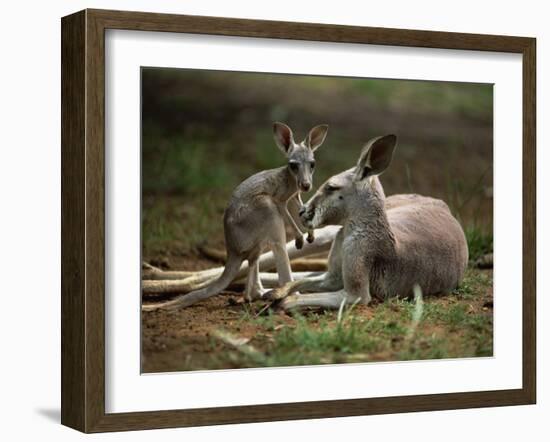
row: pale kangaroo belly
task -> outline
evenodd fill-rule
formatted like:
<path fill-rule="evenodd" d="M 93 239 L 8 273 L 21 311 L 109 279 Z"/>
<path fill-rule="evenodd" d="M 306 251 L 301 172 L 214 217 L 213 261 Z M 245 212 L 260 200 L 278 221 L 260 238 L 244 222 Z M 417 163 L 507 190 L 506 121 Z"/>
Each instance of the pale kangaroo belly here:
<path fill-rule="evenodd" d="M 459 223 L 452 215 L 443 201 L 426 197 L 425 204 L 407 205 L 388 211 L 388 220 L 395 236 L 397 253 L 395 259 L 386 264 L 387 271 L 374 283 L 384 288 L 386 296 L 406 296 L 410 294 L 414 285 L 418 283 L 424 294 L 433 294 L 450 291 L 457 287 L 461 281 L 468 262 L 468 253 L 467 244 L 464 233 Z"/>

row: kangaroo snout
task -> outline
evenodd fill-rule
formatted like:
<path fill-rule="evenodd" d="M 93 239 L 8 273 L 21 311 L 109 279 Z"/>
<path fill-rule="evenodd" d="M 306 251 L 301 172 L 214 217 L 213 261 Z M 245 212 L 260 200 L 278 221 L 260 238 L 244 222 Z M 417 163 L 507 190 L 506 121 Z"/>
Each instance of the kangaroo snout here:
<path fill-rule="evenodd" d="M 300 186 L 301 191 L 306 192 L 307 192 L 311 189 L 312 185 L 311 182 L 302 182 L 301 181 Z"/>

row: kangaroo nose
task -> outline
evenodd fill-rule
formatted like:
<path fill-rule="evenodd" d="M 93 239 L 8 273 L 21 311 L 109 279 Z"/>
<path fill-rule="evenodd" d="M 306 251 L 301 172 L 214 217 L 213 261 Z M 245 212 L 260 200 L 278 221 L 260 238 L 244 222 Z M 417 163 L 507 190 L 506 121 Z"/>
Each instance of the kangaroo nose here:
<path fill-rule="evenodd" d="M 307 182 L 302 184 L 302 190 L 305 192 L 309 191 L 311 188 L 311 183 L 310 183 Z"/>
<path fill-rule="evenodd" d="M 302 206 L 299 210 L 299 216 L 303 216 L 304 215 L 306 211 L 306 207 L 304 206 Z"/>

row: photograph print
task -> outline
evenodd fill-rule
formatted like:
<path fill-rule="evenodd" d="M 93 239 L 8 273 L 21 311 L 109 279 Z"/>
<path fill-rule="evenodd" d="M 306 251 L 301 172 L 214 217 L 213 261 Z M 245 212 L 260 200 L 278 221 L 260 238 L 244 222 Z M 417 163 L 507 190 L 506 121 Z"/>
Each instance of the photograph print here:
<path fill-rule="evenodd" d="M 493 357 L 493 84 L 301 75 L 142 67 L 141 74 L 141 243 L 142 263 L 141 368 L 143 373 L 484 357 Z"/>

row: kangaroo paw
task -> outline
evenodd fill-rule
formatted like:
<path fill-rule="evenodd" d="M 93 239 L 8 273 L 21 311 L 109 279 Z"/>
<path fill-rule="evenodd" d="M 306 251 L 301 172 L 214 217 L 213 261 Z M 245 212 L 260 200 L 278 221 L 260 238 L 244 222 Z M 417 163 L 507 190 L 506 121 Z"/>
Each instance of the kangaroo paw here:
<path fill-rule="evenodd" d="M 300 236 L 295 238 L 295 245 L 298 250 L 302 249 L 304 244 L 304 240 L 302 236 Z"/>
<path fill-rule="evenodd" d="M 263 295 L 262 299 L 268 301 L 275 301 L 280 300 L 284 298 L 290 294 L 285 290 L 284 291 L 284 287 L 280 287 L 268 291 Z"/>
<path fill-rule="evenodd" d="M 279 311 L 283 311 L 287 313 L 294 311 L 299 310 L 298 303 L 297 304 L 298 297 L 297 293 L 292 295 L 287 296 L 274 302 L 272 308 Z"/>
<path fill-rule="evenodd" d="M 250 292 L 244 294 L 244 299 L 249 302 L 252 302 L 258 300 L 263 300 L 268 292 L 267 290 L 257 288 Z"/>
<path fill-rule="evenodd" d="M 314 232 L 313 230 L 308 231 L 307 239 L 306 237 L 308 243 L 313 243 L 315 239 Z"/>

